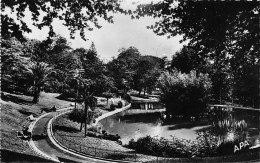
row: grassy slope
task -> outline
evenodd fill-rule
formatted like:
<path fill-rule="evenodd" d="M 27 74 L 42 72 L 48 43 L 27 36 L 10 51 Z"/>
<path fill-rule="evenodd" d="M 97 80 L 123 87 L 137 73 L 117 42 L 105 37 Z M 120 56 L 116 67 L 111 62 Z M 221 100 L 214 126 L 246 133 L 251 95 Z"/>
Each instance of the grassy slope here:
<path fill-rule="evenodd" d="M 27 143 L 20 140 L 16 135 L 16 131 L 21 130 L 23 125 L 28 126 L 29 122 L 24 119 L 28 116 L 33 113 L 39 116 L 42 108 L 49 108 L 55 105 L 59 108 L 67 107 L 72 102 L 63 101 L 56 98 L 59 94 L 45 93 L 41 93 L 40 99 L 38 104 L 31 103 L 33 97 L 23 95 L 19 95 L 2 92 L 0 101 L 1 107 L 1 157 L 3 162 L 11 162 L 15 161 L 24 162 L 42 162 L 49 161 L 41 158 L 33 151 L 30 148 Z"/>

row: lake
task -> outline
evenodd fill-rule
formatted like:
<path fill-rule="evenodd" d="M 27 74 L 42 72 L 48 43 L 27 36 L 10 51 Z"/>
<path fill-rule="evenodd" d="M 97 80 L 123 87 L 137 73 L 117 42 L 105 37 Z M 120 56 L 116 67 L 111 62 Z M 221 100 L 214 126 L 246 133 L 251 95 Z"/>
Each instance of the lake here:
<path fill-rule="evenodd" d="M 162 117 L 162 110 L 154 110 L 149 113 L 145 113 L 145 110 L 139 109 L 131 109 L 124 111 L 114 115 L 106 118 L 99 122 L 103 125 L 102 129 L 106 130 L 109 133 L 116 134 L 120 135 L 122 140 L 123 144 L 126 143 L 133 138 L 135 140 L 146 135 L 162 137 L 166 139 L 172 139 L 172 136 L 179 138 L 194 140 L 196 139 L 196 132 L 204 128 L 211 127 L 206 123 L 196 123 L 181 121 L 177 121 L 170 124 L 165 124 Z"/>
<path fill-rule="evenodd" d="M 171 123 L 165 123 L 162 117 L 164 109 L 152 109 L 154 110 L 136 109 L 131 108 L 129 109 L 106 118 L 100 121 L 102 125 L 102 129 L 106 130 L 108 133 L 120 135 L 123 143 L 124 144 L 129 142 L 129 140 L 133 139 L 137 140 L 138 138 L 143 137 L 148 135 L 152 136 L 162 137 L 166 139 L 172 140 L 172 136 L 191 140 L 195 140 L 197 136 L 196 132 L 205 129 L 212 127 L 206 121 L 202 122 L 194 122 L 179 120 L 172 121 Z M 234 110 L 232 114 L 236 120 L 244 120 L 247 124 L 247 139 L 250 143 L 250 146 L 260 145 L 260 116 L 259 111 L 241 110 Z"/>

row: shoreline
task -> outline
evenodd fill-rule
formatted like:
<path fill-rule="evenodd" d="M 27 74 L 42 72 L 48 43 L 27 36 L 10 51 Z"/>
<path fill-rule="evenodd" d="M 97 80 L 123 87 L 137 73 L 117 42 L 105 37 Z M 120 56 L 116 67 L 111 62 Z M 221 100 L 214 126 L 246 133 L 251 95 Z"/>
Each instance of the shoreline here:
<path fill-rule="evenodd" d="M 98 117 L 94 120 L 95 122 L 94 121 L 93 125 L 97 125 L 99 121 L 103 119 L 113 115 L 117 113 L 121 112 L 130 108 L 131 107 L 131 103 L 129 104 L 126 106 L 125 106 L 122 108 L 114 110 L 115 111 L 108 112 Z"/>

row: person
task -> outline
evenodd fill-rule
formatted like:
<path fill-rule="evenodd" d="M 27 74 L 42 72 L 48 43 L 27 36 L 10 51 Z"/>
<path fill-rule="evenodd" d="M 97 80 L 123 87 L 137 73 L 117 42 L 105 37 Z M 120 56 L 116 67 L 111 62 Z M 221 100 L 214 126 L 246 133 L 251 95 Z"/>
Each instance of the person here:
<path fill-rule="evenodd" d="M 23 126 L 23 134 L 24 136 L 28 136 L 30 139 L 32 136 L 32 132 L 30 128 L 28 127 Z"/>
<path fill-rule="evenodd" d="M 51 111 L 57 112 L 55 111 L 57 110 L 55 105 L 51 108 Z"/>
<path fill-rule="evenodd" d="M 37 119 L 38 118 L 34 118 L 34 116 L 32 114 L 25 119 L 31 122 Z"/>

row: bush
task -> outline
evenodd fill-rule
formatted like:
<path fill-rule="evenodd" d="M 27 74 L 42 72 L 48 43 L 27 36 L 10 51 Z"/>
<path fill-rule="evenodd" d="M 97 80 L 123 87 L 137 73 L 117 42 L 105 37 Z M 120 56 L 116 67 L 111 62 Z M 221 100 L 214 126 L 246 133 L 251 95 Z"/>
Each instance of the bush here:
<path fill-rule="evenodd" d="M 146 154 L 159 156 L 166 157 L 164 156 L 173 157 L 185 158 L 190 157 L 205 157 L 232 154 L 234 153 L 234 145 L 235 145 L 239 146 L 239 142 L 243 141 L 244 140 L 239 140 L 223 142 L 219 144 L 219 137 L 215 135 L 209 131 L 202 131 L 204 132 L 199 132 L 196 141 L 192 141 L 183 139 L 180 139 L 173 137 L 173 141 L 166 140 L 162 138 L 159 139 L 154 137 L 148 136 L 139 138 L 136 142 L 133 138 L 130 140 L 127 146 L 128 147 L 134 149 L 138 152 Z M 245 148 L 244 150 L 245 150 L 249 148 Z"/>
<path fill-rule="evenodd" d="M 181 115 L 188 119 L 191 116 L 199 117 L 199 113 L 204 112 L 206 108 L 208 100 L 208 96 L 211 86 L 211 82 L 208 75 L 202 74 L 197 75 L 195 71 L 191 71 L 189 74 L 181 73 L 176 70 L 175 69 L 172 73 L 166 72 L 162 74 L 159 78 L 158 82 L 158 86 L 161 90 L 162 94 L 161 93 L 160 100 L 166 105 L 166 112 L 170 113 L 174 115 Z"/>
<path fill-rule="evenodd" d="M 121 101 L 119 101 L 117 106 L 118 108 L 122 108 L 123 106 L 123 102 Z"/>
<path fill-rule="evenodd" d="M 132 99 L 130 95 L 125 93 L 124 94 L 123 93 L 121 97 L 129 103 L 133 102 L 132 101 Z"/>
<path fill-rule="evenodd" d="M 74 109 L 73 111 L 69 113 L 68 119 L 74 122 L 80 123 L 84 123 L 85 116 L 84 118 L 84 116 L 85 114 L 83 109 Z"/>
<path fill-rule="evenodd" d="M 81 123 L 85 123 L 85 113 L 84 109 L 74 109 L 73 111 L 69 113 L 68 119 L 75 122 Z M 93 111 L 88 111 L 88 121 L 87 123 L 89 124 L 95 120 L 93 119 L 95 119 L 103 114 L 102 113 L 102 112 L 96 109 Z"/>
<path fill-rule="evenodd" d="M 103 139 L 114 141 L 117 141 L 122 138 L 120 136 L 116 134 L 117 135 L 111 134 L 109 134 L 105 132 L 103 132 L 104 130 L 102 131 L 102 135 L 101 133 L 90 130 L 89 131 L 87 134 L 87 136 L 100 138 Z"/>
<path fill-rule="evenodd" d="M 145 137 L 140 138 L 136 141 L 133 140 L 133 139 L 129 141 L 128 147 L 131 148 L 135 149 L 138 152 L 151 155 L 161 156 L 180 157 L 191 157 L 193 152 L 191 151 L 195 149 L 194 147 L 195 147 L 193 142 L 181 139 L 174 138 L 173 141 L 169 141 L 162 138 L 160 139 L 154 138 L 150 136 L 147 136 Z"/>
<path fill-rule="evenodd" d="M 110 107 L 111 110 L 115 110 L 116 106 L 115 104 L 111 104 Z"/>

